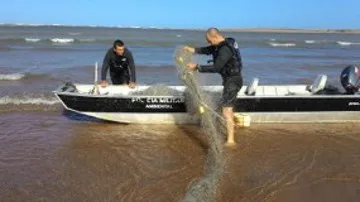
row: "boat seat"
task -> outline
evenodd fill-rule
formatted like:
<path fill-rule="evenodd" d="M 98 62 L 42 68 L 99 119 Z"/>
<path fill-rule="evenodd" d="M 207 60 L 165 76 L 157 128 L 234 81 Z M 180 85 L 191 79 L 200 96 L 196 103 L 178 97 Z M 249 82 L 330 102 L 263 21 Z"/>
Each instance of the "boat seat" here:
<path fill-rule="evenodd" d="M 257 78 L 253 78 L 252 82 L 251 82 L 246 91 L 246 95 L 255 95 L 257 87 L 258 87 L 259 79 Z"/>
<path fill-rule="evenodd" d="M 320 91 L 324 89 L 326 85 L 327 77 L 326 75 L 321 74 L 320 76 L 319 74 L 317 78 L 316 78 L 311 86 L 310 85 L 308 89 L 311 93 L 312 94 L 316 94 Z"/>

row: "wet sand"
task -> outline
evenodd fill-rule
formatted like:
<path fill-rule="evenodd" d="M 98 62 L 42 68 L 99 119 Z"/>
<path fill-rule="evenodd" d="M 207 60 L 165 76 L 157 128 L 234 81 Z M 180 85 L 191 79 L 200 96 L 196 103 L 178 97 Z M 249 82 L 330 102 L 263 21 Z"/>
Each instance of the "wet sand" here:
<path fill-rule="evenodd" d="M 189 184 L 199 178 L 202 174 L 208 143 L 198 126 L 184 125 L 123 125 L 85 120 L 80 117 L 53 112 L 26 113 L 22 112 L 0 114 L 0 201 L 181 201 Z M 224 174 L 220 180 L 217 201 L 357 201 L 360 196 L 360 144 L 359 124 L 302 124 L 272 125 L 253 125 L 249 128 L 238 129 L 236 137 L 238 144 L 232 148 L 224 148 L 227 162 Z"/>

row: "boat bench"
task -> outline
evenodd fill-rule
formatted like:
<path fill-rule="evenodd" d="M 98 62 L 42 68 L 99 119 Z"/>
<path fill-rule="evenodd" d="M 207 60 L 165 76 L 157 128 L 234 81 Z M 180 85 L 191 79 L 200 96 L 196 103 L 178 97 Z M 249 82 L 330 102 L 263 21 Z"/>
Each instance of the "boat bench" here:
<path fill-rule="evenodd" d="M 255 95 L 258 96 L 283 96 L 302 95 L 311 95 L 311 93 L 310 92 L 306 90 L 306 86 L 304 85 L 299 85 L 297 86 L 259 86 L 257 87 Z"/>
<path fill-rule="evenodd" d="M 324 89 L 327 80 L 327 76 L 321 74 L 317 76 L 312 85 L 309 86 L 305 85 L 300 85 L 268 86 L 259 86 L 259 80 L 258 78 L 254 78 L 247 88 L 245 92 L 246 95 L 251 96 L 287 96 L 308 95 L 313 95 Z"/>

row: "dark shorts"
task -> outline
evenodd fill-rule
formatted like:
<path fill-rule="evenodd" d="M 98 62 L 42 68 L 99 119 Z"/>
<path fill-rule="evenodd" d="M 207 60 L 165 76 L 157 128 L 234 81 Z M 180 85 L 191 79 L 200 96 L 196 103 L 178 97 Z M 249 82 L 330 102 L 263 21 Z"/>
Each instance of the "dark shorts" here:
<path fill-rule="evenodd" d="M 221 107 L 234 107 L 234 106 L 238 92 L 239 92 L 243 84 L 243 81 L 241 76 L 234 76 L 226 79 L 226 81 L 224 81 L 224 87 L 222 97 L 220 103 Z"/>

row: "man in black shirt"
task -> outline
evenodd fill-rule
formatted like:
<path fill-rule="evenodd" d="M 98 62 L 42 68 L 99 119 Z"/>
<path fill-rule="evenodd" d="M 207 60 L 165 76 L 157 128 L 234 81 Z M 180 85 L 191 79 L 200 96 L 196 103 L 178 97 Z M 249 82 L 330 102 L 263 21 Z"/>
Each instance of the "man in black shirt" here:
<path fill-rule="evenodd" d="M 136 78 L 135 65 L 133 57 L 131 53 L 125 46 L 122 40 L 117 40 L 113 42 L 113 47 L 108 50 L 104 58 L 101 71 L 101 81 L 100 85 L 105 88 L 108 84 L 106 78 L 108 69 L 110 69 L 110 75 L 112 83 L 116 85 L 123 85 L 125 84 L 132 88 L 136 87 Z"/>
<path fill-rule="evenodd" d="M 213 58 L 214 64 L 210 66 L 199 66 L 198 64 L 190 63 L 188 65 L 189 70 L 192 71 L 196 69 L 200 72 L 219 73 L 222 77 L 224 87 L 221 101 L 222 111 L 224 116 L 226 120 L 227 136 L 227 145 L 235 145 L 234 136 L 234 124 L 233 107 L 236 100 L 237 94 L 240 90 L 243 83 L 241 71 L 242 69 L 242 63 L 239 48 L 237 43 L 234 39 L 230 38 L 226 38 L 220 33 L 218 29 L 214 28 L 209 28 L 206 33 L 206 39 L 210 45 L 210 46 L 198 48 L 194 48 L 186 46 L 184 49 L 190 52 L 200 54 L 205 54 L 209 55 L 212 54 Z"/>

